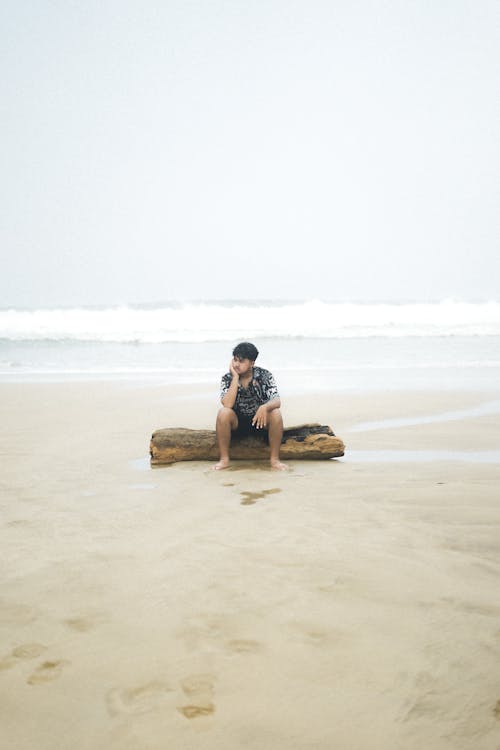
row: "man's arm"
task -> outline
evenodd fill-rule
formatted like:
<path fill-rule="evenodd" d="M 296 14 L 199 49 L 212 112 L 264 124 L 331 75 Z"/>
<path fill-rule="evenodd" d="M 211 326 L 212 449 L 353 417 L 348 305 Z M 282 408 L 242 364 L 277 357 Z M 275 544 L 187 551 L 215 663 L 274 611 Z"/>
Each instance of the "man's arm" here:
<path fill-rule="evenodd" d="M 239 383 L 239 375 L 234 369 L 231 360 L 230 366 L 230 370 L 232 377 L 232 379 L 229 387 L 225 394 L 222 396 L 221 401 L 222 405 L 228 408 L 233 408 L 235 403 L 238 391 Z"/>
<path fill-rule="evenodd" d="M 272 372 L 264 371 L 263 376 L 263 387 L 264 395 L 268 400 L 257 409 L 252 422 L 258 428 L 267 427 L 267 415 L 274 410 L 280 408 L 281 404 L 278 390 Z"/>
<path fill-rule="evenodd" d="M 267 412 L 269 412 L 273 410 L 281 407 L 281 401 L 279 397 L 275 398 L 262 405 L 266 408 Z"/>
<path fill-rule="evenodd" d="M 252 423 L 259 429 L 267 427 L 267 416 L 271 411 L 275 409 L 280 408 L 281 404 L 280 397 L 271 400 L 260 406 L 257 410 L 253 418 Z"/>

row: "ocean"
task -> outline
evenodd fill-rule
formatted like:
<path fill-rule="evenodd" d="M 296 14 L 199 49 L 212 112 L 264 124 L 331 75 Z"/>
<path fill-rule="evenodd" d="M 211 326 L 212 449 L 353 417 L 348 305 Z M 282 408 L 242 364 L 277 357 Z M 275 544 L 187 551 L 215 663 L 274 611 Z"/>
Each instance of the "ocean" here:
<path fill-rule="evenodd" d="M 30 382 L 74 380 L 134 380 L 144 383 L 219 383 L 221 374 L 226 371 L 234 344 L 244 340 L 253 341 L 260 351 L 258 364 L 273 371 L 283 393 L 327 388 L 337 390 L 440 389 L 496 389 L 500 380 L 500 303 L 495 301 L 476 303 L 448 300 L 431 303 L 361 303 L 312 300 L 284 302 L 243 301 L 169 303 L 150 305 L 25 309 L 0 309 L 0 382 Z"/>

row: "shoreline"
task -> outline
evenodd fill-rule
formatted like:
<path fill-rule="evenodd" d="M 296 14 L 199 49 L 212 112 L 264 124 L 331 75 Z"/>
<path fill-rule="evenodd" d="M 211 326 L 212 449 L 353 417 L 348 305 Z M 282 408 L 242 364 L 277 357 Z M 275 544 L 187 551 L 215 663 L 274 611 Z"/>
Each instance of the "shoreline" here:
<path fill-rule="evenodd" d="M 166 744 L 180 750 L 232 750 L 243 745 L 251 750 L 302 750 L 309 748 L 349 747 L 376 750 L 487 750 L 500 742 L 498 678 L 495 655 L 499 653 L 497 592 L 500 563 L 498 491 L 500 464 L 468 460 L 480 453 L 500 453 L 500 414 L 480 407 L 499 400 L 499 391 L 437 391 L 307 394 L 286 398 L 283 409 L 286 424 L 317 420 L 330 424 L 346 444 L 346 457 L 329 461 L 290 461 L 288 472 L 271 472 L 265 463 L 238 461 L 225 472 L 212 472 L 209 462 L 189 462 L 151 468 L 146 460 L 151 430 L 172 425 L 212 429 L 218 403 L 197 386 L 150 386 L 122 383 L 0 384 L 3 430 L 0 436 L 4 576 L 0 604 L 0 695 L 5 706 L 4 741 L 18 750 L 48 750 L 69 744 L 74 750 L 163 750 Z M 411 461 L 359 460 L 362 453 L 389 457 L 409 451 Z M 467 460 L 426 460 L 445 451 Z M 405 417 L 411 424 L 393 424 Z"/>
<path fill-rule="evenodd" d="M 390 388 L 400 392 L 461 392 L 465 393 L 484 392 L 498 393 L 496 372 L 499 368 L 482 368 L 478 366 L 439 368 L 422 368 L 422 379 L 407 377 L 410 367 L 375 368 L 372 373 L 368 370 L 359 369 L 354 366 L 345 369 L 301 370 L 296 368 L 292 371 L 278 370 L 280 389 L 283 397 L 305 396 L 311 393 L 320 393 L 327 395 L 334 393 L 349 394 L 383 393 Z M 208 374 L 200 370 L 170 372 L 166 371 L 104 371 L 24 372 L 0 372 L 0 387 L 16 385 L 53 385 L 114 384 L 149 388 L 204 387 L 207 394 L 211 391 L 218 392 L 222 370 L 218 369 Z M 476 377 L 480 369 L 483 382 Z M 448 376 L 448 381 L 443 381 L 444 373 Z"/>

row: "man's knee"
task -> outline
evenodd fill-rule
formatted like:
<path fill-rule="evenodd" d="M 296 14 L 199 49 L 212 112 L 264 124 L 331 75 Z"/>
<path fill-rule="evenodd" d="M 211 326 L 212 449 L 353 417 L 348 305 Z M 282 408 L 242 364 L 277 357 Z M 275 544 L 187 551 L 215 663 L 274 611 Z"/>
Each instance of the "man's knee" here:
<path fill-rule="evenodd" d="M 281 425 L 282 427 L 283 422 L 281 412 L 279 408 L 272 410 L 268 415 L 269 424 Z"/>
<path fill-rule="evenodd" d="M 228 407 L 221 407 L 217 415 L 217 422 L 220 424 L 229 424 L 235 429 L 237 426 L 237 419 L 234 410 Z"/>

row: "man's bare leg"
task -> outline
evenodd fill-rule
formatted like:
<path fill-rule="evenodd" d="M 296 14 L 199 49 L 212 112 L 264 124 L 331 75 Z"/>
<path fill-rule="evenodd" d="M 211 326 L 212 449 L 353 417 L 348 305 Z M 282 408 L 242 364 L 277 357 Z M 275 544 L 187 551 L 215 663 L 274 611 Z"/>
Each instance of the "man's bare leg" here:
<path fill-rule="evenodd" d="M 237 428 L 238 422 L 235 412 L 231 408 L 223 407 L 218 412 L 216 424 L 216 433 L 220 459 L 218 463 L 214 466 L 214 470 L 222 470 L 228 468 L 230 463 L 229 450 L 231 439 L 231 432 Z"/>
<path fill-rule="evenodd" d="M 268 430 L 270 450 L 270 462 L 272 469 L 279 470 L 286 470 L 287 468 L 279 459 L 279 455 L 283 431 L 283 422 L 280 410 L 279 409 L 275 409 L 269 412 Z"/>

